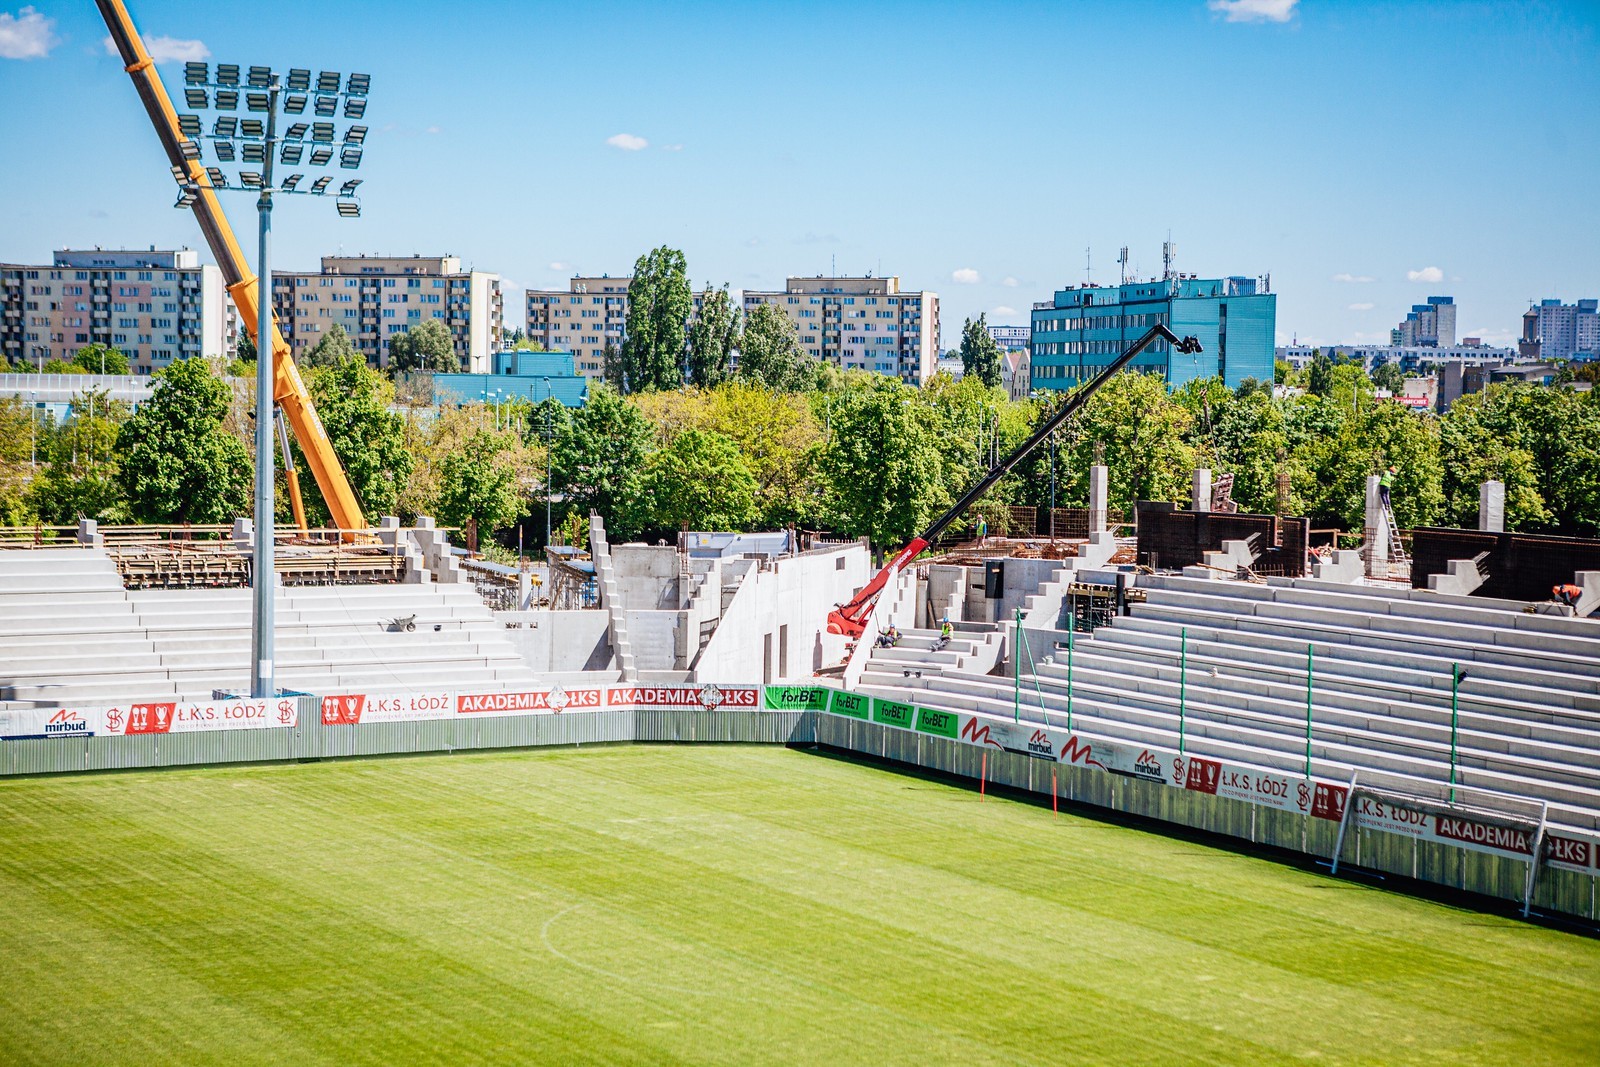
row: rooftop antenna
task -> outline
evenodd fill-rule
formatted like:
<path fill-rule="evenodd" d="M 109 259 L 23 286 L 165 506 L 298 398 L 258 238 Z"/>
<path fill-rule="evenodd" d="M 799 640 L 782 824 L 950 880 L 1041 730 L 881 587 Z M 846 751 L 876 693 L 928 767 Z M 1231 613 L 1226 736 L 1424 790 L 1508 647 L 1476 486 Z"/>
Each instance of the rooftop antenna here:
<path fill-rule="evenodd" d="M 1086 247 L 1085 285 L 1092 285 L 1091 274 L 1092 265 L 1091 256 L 1091 247 Z"/>
<path fill-rule="evenodd" d="M 1119 262 L 1121 270 L 1121 284 L 1126 285 L 1128 281 L 1129 248 L 1126 246 L 1122 246 L 1119 253 Z"/>
<path fill-rule="evenodd" d="M 1171 240 L 1169 230 L 1169 238 L 1162 245 L 1163 267 L 1163 281 L 1172 281 L 1172 264 L 1175 258 L 1176 246 Z"/>

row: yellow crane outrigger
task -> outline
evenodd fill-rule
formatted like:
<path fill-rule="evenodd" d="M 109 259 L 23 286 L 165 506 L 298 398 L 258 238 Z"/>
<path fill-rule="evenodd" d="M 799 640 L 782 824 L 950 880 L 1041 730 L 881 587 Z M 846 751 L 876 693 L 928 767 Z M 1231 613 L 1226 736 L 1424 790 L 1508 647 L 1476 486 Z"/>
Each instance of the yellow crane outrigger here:
<path fill-rule="evenodd" d="M 269 353 L 272 360 L 273 399 L 294 432 L 336 527 L 349 532 L 365 530 L 367 523 L 292 358 L 291 351 L 274 322 L 270 346 L 256 336 L 261 288 L 260 279 L 251 271 L 201 163 L 184 157 L 177 115 L 152 60 L 121 0 L 96 0 L 102 16 L 175 172 L 187 175 L 187 182 L 199 188 L 192 208 L 244 326 L 256 343 L 258 358 Z M 285 453 L 285 467 L 294 519 L 301 531 L 307 527 L 297 476 Z"/>

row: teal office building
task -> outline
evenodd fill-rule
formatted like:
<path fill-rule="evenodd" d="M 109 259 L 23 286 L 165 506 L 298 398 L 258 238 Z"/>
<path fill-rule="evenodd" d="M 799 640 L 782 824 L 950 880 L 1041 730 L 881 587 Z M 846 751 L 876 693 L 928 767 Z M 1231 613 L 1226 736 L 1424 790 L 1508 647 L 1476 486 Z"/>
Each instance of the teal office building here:
<path fill-rule="evenodd" d="M 1204 350 L 1193 355 L 1176 352 L 1168 342 L 1158 340 L 1133 360 L 1132 369 L 1162 373 L 1173 388 L 1190 380 L 1218 376 L 1233 389 L 1248 377 L 1270 383 L 1274 373 L 1275 298 L 1265 281 L 1241 276 L 1216 279 L 1176 276 L 1168 279 L 1129 283 L 1118 286 L 1087 286 L 1056 291 L 1051 302 L 1036 304 L 1031 314 L 1031 370 L 1033 390 L 1068 389 L 1097 373 L 1158 322 L 1180 336 L 1195 336 Z"/>

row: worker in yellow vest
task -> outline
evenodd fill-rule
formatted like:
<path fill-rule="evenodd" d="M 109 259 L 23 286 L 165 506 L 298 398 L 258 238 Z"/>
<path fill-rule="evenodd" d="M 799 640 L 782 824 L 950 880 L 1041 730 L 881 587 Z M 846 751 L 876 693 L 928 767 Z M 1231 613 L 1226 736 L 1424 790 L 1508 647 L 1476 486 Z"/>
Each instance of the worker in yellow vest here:
<path fill-rule="evenodd" d="M 1391 465 L 1381 474 L 1379 484 L 1379 494 L 1381 503 L 1384 508 L 1392 511 L 1391 492 L 1394 478 L 1398 470 L 1396 466 Z"/>

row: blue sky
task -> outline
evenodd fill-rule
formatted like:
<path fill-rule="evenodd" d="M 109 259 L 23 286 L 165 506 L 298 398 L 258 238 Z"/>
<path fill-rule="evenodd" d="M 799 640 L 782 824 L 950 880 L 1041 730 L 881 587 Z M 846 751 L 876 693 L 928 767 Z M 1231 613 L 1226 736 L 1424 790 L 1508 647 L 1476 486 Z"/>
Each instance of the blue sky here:
<path fill-rule="evenodd" d="M 1328 342 L 1383 338 L 1410 305 L 1438 292 L 1457 298 L 1461 333 L 1510 340 L 1530 298 L 1600 296 L 1600 143 L 1592 127 L 1600 90 L 1600 3 L 1364 3 L 1353 0 L 1123 0 L 1110 3 L 742 3 L 608 4 L 276 2 L 264 27 L 254 5 L 130 0 L 138 27 L 169 56 L 371 72 L 374 78 L 362 219 L 337 220 L 330 205 L 296 199 L 276 219 L 275 263 L 307 270 L 326 252 L 453 253 L 508 280 L 507 319 L 520 325 L 522 286 L 561 287 L 572 272 L 626 274 L 638 253 L 662 242 L 685 249 L 693 281 L 772 289 L 788 274 L 883 272 L 941 294 L 947 347 L 968 314 L 1024 323 L 1031 303 L 1084 278 L 1087 248 L 1095 282 L 1116 281 L 1116 249 L 1126 244 L 1141 275 L 1160 271 L 1160 246 L 1170 229 L 1182 271 L 1273 276 L 1280 338 Z M 37 0 L 29 9 L 1 3 L 0 100 L 1 261 L 44 262 L 55 247 L 204 245 L 189 215 L 175 210 L 164 158 L 92 3 Z M 249 198 L 227 200 L 236 227 L 253 235 Z M 170 87 L 181 82 L 177 60 L 163 66 Z"/>

